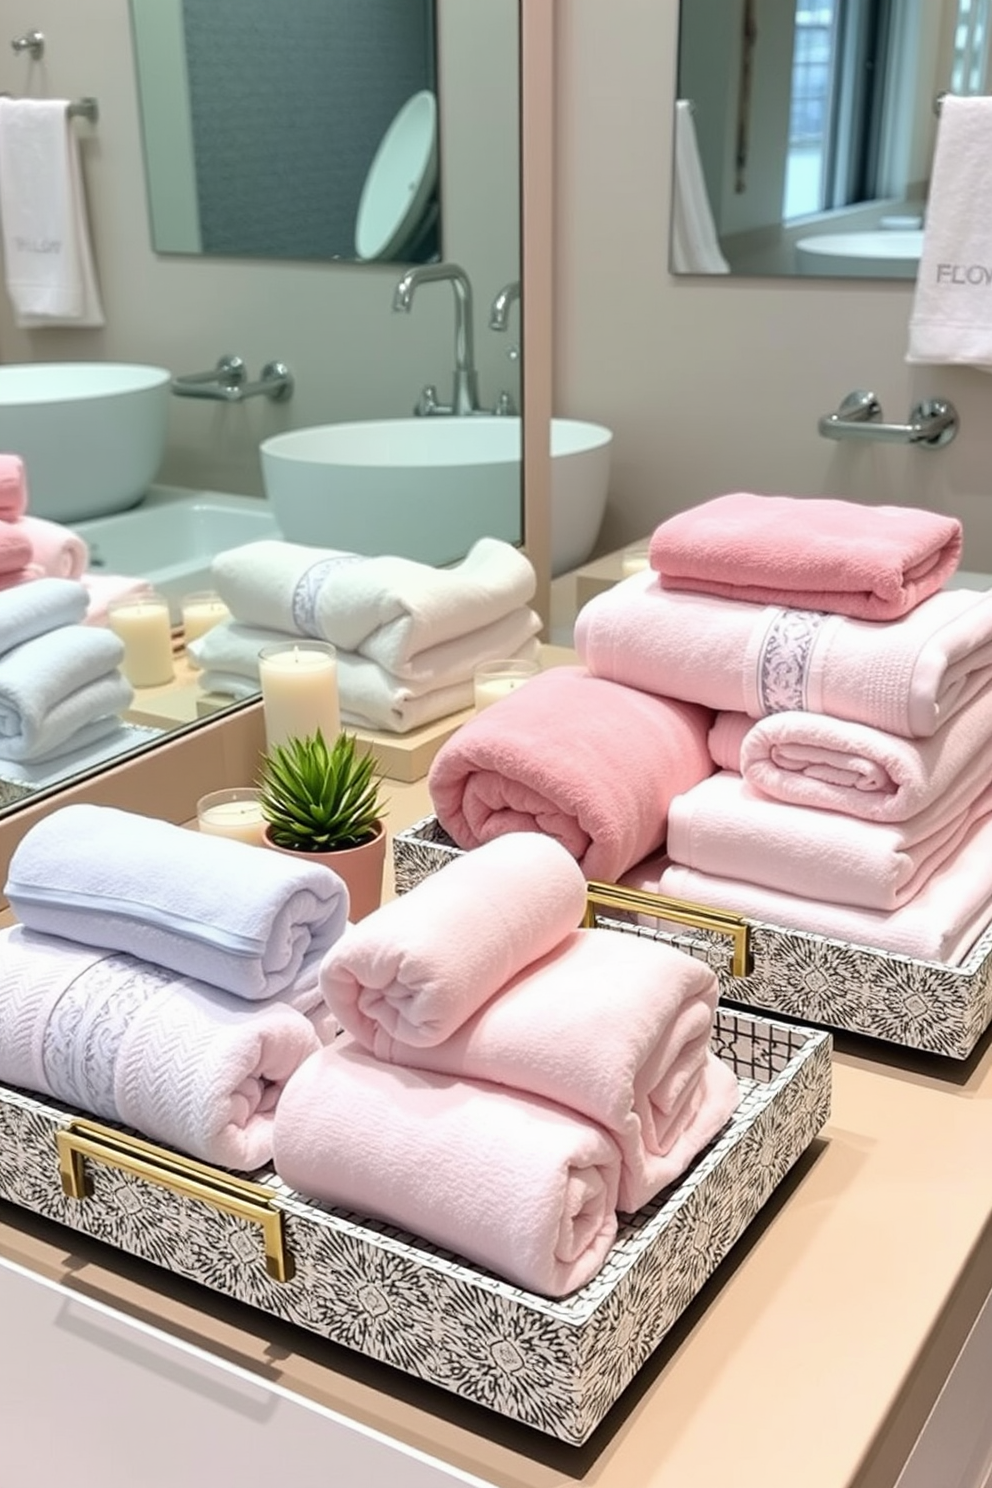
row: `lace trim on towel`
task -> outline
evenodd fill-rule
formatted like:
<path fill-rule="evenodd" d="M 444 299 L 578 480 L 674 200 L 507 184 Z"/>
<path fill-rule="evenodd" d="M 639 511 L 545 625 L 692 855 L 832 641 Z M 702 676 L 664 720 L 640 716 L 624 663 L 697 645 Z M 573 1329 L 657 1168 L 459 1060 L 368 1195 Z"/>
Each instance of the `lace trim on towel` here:
<path fill-rule="evenodd" d="M 341 554 L 322 559 L 305 571 L 298 581 L 292 597 L 292 610 L 294 626 L 298 632 L 316 639 L 323 638 L 316 621 L 316 608 L 320 592 L 329 575 L 340 566 L 364 561 L 364 554 Z"/>
<path fill-rule="evenodd" d="M 827 616 L 819 611 L 782 610 L 774 618 L 764 638 L 757 662 L 757 688 L 760 707 L 764 714 L 792 710 L 807 711 L 807 684 L 810 662 L 816 637 Z"/>
<path fill-rule="evenodd" d="M 62 1100 L 109 1119 L 119 1119 L 114 1097 L 116 1064 L 122 1040 L 138 1010 L 162 988 L 175 980 L 175 973 L 139 962 L 127 955 L 113 955 L 100 961 L 79 976 L 63 992 L 48 1022 L 43 1039 L 42 1060 L 47 1085 Z"/>

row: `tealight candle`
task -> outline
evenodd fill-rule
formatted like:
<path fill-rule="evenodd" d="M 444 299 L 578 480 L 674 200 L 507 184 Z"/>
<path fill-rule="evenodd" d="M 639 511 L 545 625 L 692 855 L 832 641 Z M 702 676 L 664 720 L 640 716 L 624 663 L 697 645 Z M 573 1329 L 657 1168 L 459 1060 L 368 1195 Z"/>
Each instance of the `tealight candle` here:
<path fill-rule="evenodd" d="M 173 680 L 174 674 L 170 613 L 167 599 L 151 590 L 148 594 L 112 602 L 108 607 L 108 627 L 122 640 L 125 649 L 121 669 L 129 682 L 136 688 L 163 685 Z"/>
<path fill-rule="evenodd" d="M 292 738 L 301 738 L 315 734 L 319 729 L 330 746 L 340 732 L 340 716 L 335 648 L 330 644 L 302 639 L 298 641 L 263 648 L 259 653 L 259 671 L 267 745 L 271 748 Z"/>
<path fill-rule="evenodd" d="M 540 670 L 539 662 L 520 659 L 506 659 L 487 662 L 476 667 L 473 676 L 475 709 L 480 711 L 496 702 L 524 684 Z"/>
<path fill-rule="evenodd" d="M 201 591 L 184 596 L 181 602 L 181 606 L 184 640 L 187 645 L 198 638 L 219 623 L 230 618 L 230 611 L 218 594 L 210 591 Z"/>
<path fill-rule="evenodd" d="M 649 547 L 646 542 L 632 545 L 624 550 L 621 559 L 621 572 L 623 577 L 627 577 L 645 570 L 649 565 Z"/>
<path fill-rule="evenodd" d="M 250 788 L 237 788 L 211 792 L 197 802 L 197 816 L 198 828 L 201 833 L 226 837 L 253 845 L 263 845 L 265 823 L 258 791 Z"/>

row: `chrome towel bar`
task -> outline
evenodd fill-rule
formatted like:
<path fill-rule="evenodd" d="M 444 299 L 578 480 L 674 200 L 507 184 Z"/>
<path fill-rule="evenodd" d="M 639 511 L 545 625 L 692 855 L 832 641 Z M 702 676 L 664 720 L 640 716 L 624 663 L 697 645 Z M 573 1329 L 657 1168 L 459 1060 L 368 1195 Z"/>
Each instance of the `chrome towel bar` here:
<path fill-rule="evenodd" d="M 889 424 L 882 422 L 882 406 L 872 392 L 856 390 L 847 395 L 835 412 L 822 416 L 818 422 L 818 432 L 823 437 L 835 440 L 868 440 L 891 443 L 907 443 L 934 449 L 941 447 L 954 440 L 960 422 L 956 410 L 950 402 L 936 399 L 924 400 L 914 406 L 906 424 Z"/>
<path fill-rule="evenodd" d="M 171 391 L 178 396 L 238 402 L 254 396 L 263 395 L 275 401 L 284 401 L 291 397 L 294 389 L 294 378 L 286 365 L 275 360 L 264 365 L 258 381 L 248 382 L 244 360 L 236 355 L 226 354 L 219 359 L 215 367 L 208 371 L 177 376 L 172 379 Z"/>

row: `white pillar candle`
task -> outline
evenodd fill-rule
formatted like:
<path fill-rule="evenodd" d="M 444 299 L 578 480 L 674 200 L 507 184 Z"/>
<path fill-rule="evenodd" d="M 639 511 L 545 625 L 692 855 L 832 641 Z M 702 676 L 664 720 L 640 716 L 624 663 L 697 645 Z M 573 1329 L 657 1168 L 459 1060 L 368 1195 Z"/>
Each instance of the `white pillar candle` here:
<path fill-rule="evenodd" d="M 474 687 L 474 703 L 477 712 L 498 701 L 525 683 L 540 670 L 538 662 L 518 659 L 507 659 L 480 664 L 475 670 L 473 679 Z"/>
<path fill-rule="evenodd" d="M 198 638 L 219 623 L 230 618 L 230 611 L 218 594 L 211 592 L 202 592 L 184 596 L 181 605 L 184 636 L 184 640 L 187 645 Z"/>
<path fill-rule="evenodd" d="M 262 845 L 266 825 L 257 791 L 247 788 L 212 792 L 198 801 L 197 812 L 198 828 L 201 833 L 222 836 L 254 845 Z"/>
<path fill-rule="evenodd" d="M 259 654 L 259 672 L 267 742 L 269 749 L 292 738 L 301 738 L 315 734 L 319 728 L 328 745 L 332 745 L 340 730 L 340 717 L 335 649 L 330 644 L 302 640 L 298 642 L 263 648 Z"/>
<path fill-rule="evenodd" d="M 123 641 L 125 650 L 121 669 L 129 682 L 135 687 L 161 686 L 173 680 L 174 674 L 170 613 L 168 603 L 162 596 L 153 593 L 112 603 L 108 608 L 108 627 Z"/>

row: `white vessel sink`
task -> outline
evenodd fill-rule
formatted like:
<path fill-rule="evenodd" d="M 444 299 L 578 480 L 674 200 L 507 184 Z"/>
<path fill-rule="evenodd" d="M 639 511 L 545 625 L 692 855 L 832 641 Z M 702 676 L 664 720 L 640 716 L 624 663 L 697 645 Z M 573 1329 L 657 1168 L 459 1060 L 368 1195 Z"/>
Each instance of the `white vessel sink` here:
<path fill-rule="evenodd" d="M 897 230 L 880 230 L 815 234 L 798 240 L 795 245 L 798 268 L 805 274 L 825 276 L 899 277 L 915 279 L 922 249 L 923 229 Z"/>
<path fill-rule="evenodd" d="M 264 490 L 287 540 L 371 554 L 394 553 L 437 565 L 457 561 L 482 534 L 517 543 L 522 537 L 521 428 L 518 417 L 422 417 L 313 426 L 273 436 L 260 445 Z M 551 431 L 552 477 L 552 571 L 556 574 L 577 566 L 591 553 L 605 512 L 612 432 L 599 424 L 554 418 Z"/>
<path fill-rule="evenodd" d="M 125 509 L 140 500 L 160 468 L 165 444 L 171 377 L 167 369 L 137 364 L 67 362 L 0 365 L 0 452 L 19 454 L 25 462 L 29 486 L 29 507 L 32 514 L 67 523 Z"/>

